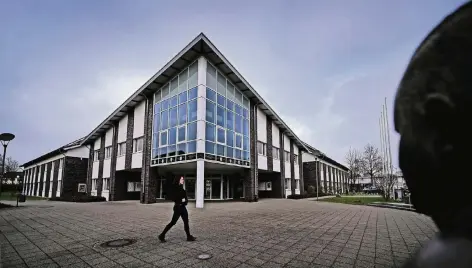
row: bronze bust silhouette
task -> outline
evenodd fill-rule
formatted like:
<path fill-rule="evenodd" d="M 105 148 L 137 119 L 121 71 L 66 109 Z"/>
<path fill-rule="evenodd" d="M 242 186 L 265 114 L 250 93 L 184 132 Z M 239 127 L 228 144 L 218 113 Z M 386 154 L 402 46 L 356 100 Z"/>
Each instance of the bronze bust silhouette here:
<path fill-rule="evenodd" d="M 443 20 L 423 41 L 414 53 L 399 85 L 395 99 L 394 116 L 395 130 L 400 134 L 399 155 L 399 164 L 411 194 L 411 200 L 417 211 L 431 217 L 441 232 L 408 262 L 405 267 L 472 267 L 472 181 L 469 181 L 469 169 L 472 165 L 472 133 L 469 126 L 472 122 L 472 2 L 467 2 Z"/>

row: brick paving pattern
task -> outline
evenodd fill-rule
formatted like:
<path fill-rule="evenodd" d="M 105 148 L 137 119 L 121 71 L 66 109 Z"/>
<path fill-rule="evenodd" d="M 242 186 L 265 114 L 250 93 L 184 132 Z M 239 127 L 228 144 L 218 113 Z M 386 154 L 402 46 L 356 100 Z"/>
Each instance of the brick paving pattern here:
<path fill-rule="evenodd" d="M 428 217 L 411 212 L 372 207 L 324 203 L 305 200 L 280 200 L 274 199 L 251 203 L 238 202 L 226 203 L 206 203 L 203 210 L 194 209 L 194 203 L 189 204 L 191 231 L 199 239 L 195 242 L 186 242 L 181 219 L 167 235 L 168 243 L 158 243 L 157 236 L 170 219 L 172 211 L 172 204 L 166 203 L 143 205 L 133 201 L 83 204 L 41 201 L 29 202 L 23 208 L 9 208 L 0 210 L 0 267 L 220 267 L 398 267 L 438 231 L 434 224 Z M 101 247 L 97 244 L 120 238 L 136 238 L 137 242 L 129 246 L 112 249 Z M 210 253 L 213 257 L 208 260 L 200 260 L 195 257 L 203 253 Z"/>

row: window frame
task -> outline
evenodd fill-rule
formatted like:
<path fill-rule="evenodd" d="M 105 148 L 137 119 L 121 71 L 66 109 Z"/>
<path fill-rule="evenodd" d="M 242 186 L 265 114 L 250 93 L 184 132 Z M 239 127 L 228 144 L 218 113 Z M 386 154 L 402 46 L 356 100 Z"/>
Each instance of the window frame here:
<path fill-rule="evenodd" d="M 144 137 L 142 136 L 140 137 L 134 138 L 133 141 L 133 153 L 139 153 L 143 151 L 144 147 Z M 141 148 L 139 150 L 139 144 L 141 144 Z"/>
<path fill-rule="evenodd" d="M 112 146 L 108 146 L 106 147 L 105 148 L 105 158 L 103 159 L 107 160 L 105 159 L 110 159 L 112 156 Z"/>
<path fill-rule="evenodd" d="M 216 125 L 216 134 L 215 132 L 216 136 L 215 143 L 218 144 L 226 146 L 226 128 L 222 127 L 218 125 Z M 219 138 L 218 131 L 220 129 L 224 131 L 223 138 L 224 136 L 224 142 L 219 142 L 218 139 Z"/>

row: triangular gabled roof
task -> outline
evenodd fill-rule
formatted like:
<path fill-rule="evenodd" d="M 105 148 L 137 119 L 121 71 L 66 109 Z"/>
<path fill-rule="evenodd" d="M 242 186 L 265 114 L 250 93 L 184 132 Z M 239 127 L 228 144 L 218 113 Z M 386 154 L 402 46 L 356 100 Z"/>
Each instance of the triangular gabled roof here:
<path fill-rule="evenodd" d="M 224 73 L 227 78 L 244 94 L 250 99 L 259 104 L 259 108 L 265 112 L 279 128 L 280 130 L 284 131 L 286 135 L 295 140 L 296 144 L 302 149 L 307 150 L 304 144 L 296 135 L 274 111 L 252 87 L 203 33 L 201 33 L 193 40 L 169 62 L 134 93 L 96 128 L 82 140 L 81 144 L 89 143 L 102 135 L 125 115 L 130 110 L 146 98 L 146 96 L 150 96 L 164 85 L 200 56 L 204 56 L 208 60 Z"/>

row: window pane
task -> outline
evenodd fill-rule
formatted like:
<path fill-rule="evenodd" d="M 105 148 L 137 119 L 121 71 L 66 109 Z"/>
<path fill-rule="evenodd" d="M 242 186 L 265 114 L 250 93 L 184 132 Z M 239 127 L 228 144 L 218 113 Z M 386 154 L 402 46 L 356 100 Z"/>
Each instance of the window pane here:
<path fill-rule="evenodd" d="M 197 126 L 196 122 L 194 122 L 187 125 L 187 139 L 190 140 L 195 140 L 197 135 Z"/>
<path fill-rule="evenodd" d="M 228 110 L 233 111 L 234 109 L 234 103 L 232 101 L 228 100 L 227 99 L 226 107 Z"/>
<path fill-rule="evenodd" d="M 216 102 L 216 92 L 211 89 L 207 87 L 206 90 L 206 98 L 212 100 L 214 102 Z"/>
<path fill-rule="evenodd" d="M 216 104 L 208 100 L 206 102 L 206 121 L 210 122 L 215 123 L 216 115 L 215 117 L 215 112 Z"/>
<path fill-rule="evenodd" d="M 160 141 L 161 143 L 159 144 L 163 145 L 167 145 L 168 138 L 167 135 L 167 131 L 163 131 L 165 132 L 161 132 L 160 137 Z"/>
<path fill-rule="evenodd" d="M 180 105 L 178 109 L 179 109 L 178 114 L 179 112 L 179 118 L 178 123 L 179 125 L 184 124 L 187 122 L 187 104 L 184 104 Z"/>
<path fill-rule="evenodd" d="M 207 86 L 211 88 L 216 90 L 216 70 L 212 65 L 208 64 L 207 67 L 206 82 Z"/>
<path fill-rule="evenodd" d="M 193 142 L 188 142 L 187 144 L 188 146 L 187 151 L 188 149 L 188 153 L 195 153 L 196 151 L 196 141 L 191 141 Z"/>
<path fill-rule="evenodd" d="M 174 107 L 177 106 L 178 102 L 178 97 L 177 95 L 173 97 L 170 99 L 170 107 Z"/>
<path fill-rule="evenodd" d="M 217 108 L 217 125 L 224 127 L 225 125 L 225 119 L 224 121 L 225 113 L 225 109 L 222 107 L 218 105 Z"/>
<path fill-rule="evenodd" d="M 234 150 L 235 154 L 235 158 L 237 159 L 241 159 L 242 158 L 242 154 L 241 156 L 242 153 L 241 150 L 237 149 Z"/>
<path fill-rule="evenodd" d="M 168 111 L 163 111 L 161 114 L 161 130 L 167 129 L 168 127 Z"/>
<path fill-rule="evenodd" d="M 188 69 L 186 69 L 180 74 L 179 75 L 179 92 L 183 92 L 187 91 L 188 87 L 187 88 L 188 73 Z"/>
<path fill-rule="evenodd" d="M 168 156 L 174 156 L 176 153 L 176 146 L 175 144 L 173 145 L 168 146 Z"/>
<path fill-rule="evenodd" d="M 240 148 L 242 148 L 242 136 L 240 135 L 236 135 L 236 141 L 235 145 L 236 143 L 235 147 Z"/>
<path fill-rule="evenodd" d="M 153 159 L 158 157 L 158 149 L 153 149 L 152 152 L 152 157 Z"/>
<path fill-rule="evenodd" d="M 197 62 L 194 62 L 189 68 L 189 73 L 188 86 L 189 88 L 196 87 L 198 83 L 198 76 L 197 71 L 198 73 L 198 67 Z"/>
<path fill-rule="evenodd" d="M 161 102 L 161 111 L 166 110 L 169 108 L 169 100 L 167 99 Z"/>
<path fill-rule="evenodd" d="M 249 100 L 245 97 L 243 97 L 243 105 L 247 110 L 249 107 Z"/>
<path fill-rule="evenodd" d="M 248 151 L 244 151 L 243 154 L 243 160 L 244 160 L 248 161 L 250 156 L 249 157 L 249 152 Z"/>
<path fill-rule="evenodd" d="M 171 81 L 170 86 L 170 96 L 174 96 L 178 94 L 178 77 L 176 77 Z"/>
<path fill-rule="evenodd" d="M 215 154 L 215 144 L 211 142 L 208 142 L 208 140 L 205 144 L 205 152 L 209 154 Z"/>
<path fill-rule="evenodd" d="M 234 132 L 229 130 L 227 130 L 226 137 L 226 143 L 228 146 L 232 146 L 233 148 L 234 144 Z"/>
<path fill-rule="evenodd" d="M 192 99 L 197 98 L 198 94 L 198 89 L 199 88 L 195 87 L 191 89 L 190 89 L 188 94 L 189 94 L 188 98 L 189 100 Z"/>
<path fill-rule="evenodd" d="M 185 141 L 186 137 L 186 128 L 184 125 L 183 127 L 179 127 L 178 132 L 178 142 L 180 142 Z"/>
<path fill-rule="evenodd" d="M 218 128 L 217 131 L 217 141 L 220 143 L 225 143 L 225 138 L 226 134 L 224 129 L 222 128 Z"/>
<path fill-rule="evenodd" d="M 238 104 L 236 104 L 235 107 L 235 112 L 240 115 L 242 115 L 242 107 Z"/>
<path fill-rule="evenodd" d="M 232 102 L 234 99 L 234 85 L 232 85 L 228 80 L 227 85 L 227 93 L 226 95 L 227 99 L 231 100 Z"/>
<path fill-rule="evenodd" d="M 172 108 L 171 110 L 170 108 L 169 117 L 169 127 L 175 127 L 177 124 L 178 119 L 177 116 L 177 108 Z"/>
<path fill-rule="evenodd" d="M 235 131 L 238 133 L 242 133 L 242 118 L 241 116 L 236 114 L 235 117 Z"/>
<path fill-rule="evenodd" d="M 162 99 L 166 99 L 169 95 L 169 88 L 170 84 L 166 84 L 161 90 L 162 92 Z"/>
<path fill-rule="evenodd" d="M 226 78 L 219 72 L 218 71 L 217 84 L 217 92 L 222 95 L 225 96 L 226 96 Z"/>
<path fill-rule="evenodd" d="M 158 148 L 159 146 L 159 135 L 160 134 L 157 133 L 153 134 L 153 144 L 152 148 Z M 119 156 L 123 154 L 123 149 L 122 149 L 123 147 L 121 143 L 118 147 L 118 154 Z"/>
<path fill-rule="evenodd" d="M 167 155 L 167 147 L 162 147 L 160 148 L 159 149 L 159 156 L 160 158 L 168 156 Z"/>
<path fill-rule="evenodd" d="M 187 100 L 187 91 L 180 93 L 179 96 L 179 104 L 185 103 Z"/>
<path fill-rule="evenodd" d="M 186 153 L 186 143 L 181 143 L 177 145 L 177 150 L 179 155 L 187 154 Z"/>
<path fill-rule="evenodd" d="M 248 137 L 244 137 L 243 140 L 243 150 L 249 151 L 249 146 L 250 148 L 249 143 L 249 139 Z"/>
<path fill-rule="evenodd" d="M 225 107 L 226 103 L 225 105 L 225 97 L 219 94 L 217 94 L 217 103 L 222 106 Z"/>
<path fill-rule="evenodd" d="M 234 129 L 234 123 L 233 119 L 234 113 L 230 111 L 227 110 L 226 113 L 226 128 L 232 130 Z"/>
<path fill-rule="evenodd" d="M 243 133 L 245 136 L 249 136 L 249 120 L 245 119 L 247 120 L 243 120 Z"/>
<path fill-rule="evenodd" d="M 242 96 L 241 91 L 240 93 L 237 89 L 235 92 L 235 101 L 236 103 L 241 105 L 242 103 Z"/>
<path fill-rule="evenodd" d="M 196 120 L 197 118 L 197 100 L 193 100 L 188 103 L 188 121 L 191 122 Z"/>
<path fill-rule="evenodd" d="M 160 108 L 161 104 L 160 103 L 156 103 L 154 106 L 154 114 L 160 114 Z"/>
<path fill-rule="evenodd" d="M 170 128 L 169 131 L 169 145 L 177 144 L 176 143 L 177 130 L 174 126 L 174 128 Z"/>
<path fill-rule="evenodd" d="M 247 119 L 249 115 L 248 112 L 248 110 L 244 108 L 242 109 L 243 111 L 243 117 Z"/>
<path fill-rule="evenodd" d="M 157 133 L 158 132 L 160 128 L 159 129 L 160 125 L 160 113 L 159 113 L 155 115 L 154 118 L 153 127 L 154 133 Z"/>
<path fill-rule="evenodd" d="M 215 138 L 216 126 L 212 124 L 208 123 L 206 123 L 206 140 L 211 141 L 215 141 Z"/>
<path fill-rule="evenodd" d="M 225 146 L 223 145 L 217 144 L 217 155 L 220 156 L 225 156 Z"/>
<path fill-rule="evenodd" d="M 154 94 L 154 98 L 155 98 L 154 100 L 156 103 L 161 101 L 161 95 L 162 93 L 160 89 L 159 91 Z"/>
<path fill-rule="evenodd" d="M 233 148 L 229 147 L 226 147 L 226 156 L 232 158 L 233 158 L 234 154 L 233 153 Z"/>

